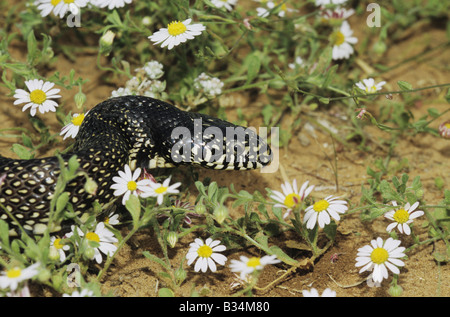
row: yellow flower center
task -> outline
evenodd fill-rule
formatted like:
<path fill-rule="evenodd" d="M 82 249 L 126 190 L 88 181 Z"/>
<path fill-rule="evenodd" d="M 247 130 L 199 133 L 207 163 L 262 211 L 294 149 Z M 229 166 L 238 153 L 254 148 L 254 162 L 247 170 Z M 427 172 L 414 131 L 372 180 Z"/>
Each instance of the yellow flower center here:
<path fill-rule="evenodd" d="M 86 234 L 86 238 L 91 241 L 93 241 L 99 243 L 100 241 L 100 239 L 98 235 L 94 232 L 89 232 Z"/>
<path fill-rule="evenodd" d="M 134 181 L 130 181 L 127 183 L 127 187 L 129 191 L 130 190 L 133 191 L 137 189 L 137 183 Z"/>
<path fill-rule="evenodd" d="M 47 98 L 46 93 L 39 89 L 35 89 L 37 90 L 33 90 L 30 94 L 30 101 L 36 104 L 41 104 L 46 101 Z"/>
<path fill-rule="evenodd" d="M 261 265 L 260 260 L 260 258 L 258 257 L 251 257 L 247 262 L 247 266 L 250 267 L 255 268 Z"/>
<path fill-rule="evenodd" d="M 65 4 L 66 3 L 72 3 L 76 0 L 63 0 Z"/>
<path fill-rule="evenodd" d="M 21 269 L 16 267 L 17 268 L 15 268 L 8 270 L 6 274 L 8 278 L 16 278 L 20 276 L 21 274 Z"/>
<path fill-rule="evenodd" d="M 284 201 L 284 205 L 289 208 L 293 208 L 295 206 L 301 201 L 301 197 L 297 194 L 293 193 L 291 193 L 286 196 Z"/>
<path fill-rule="evenodd" d="M 82 123 L 85 117 L 84 113 L 82 113 L 72 119 L 72 124 L 76 126 L 80 126 Z"/>
<path fill-rule="evenodd" d="M 373 93 L 377 91 L 377 87 L 374 85 L 372 86 L 369 88 L 370 87 L 366 87 L 366 92 L 371 93 Z"/>
<path fill-rule="evenodd" d="M 160 194 L 162 194 L 166 192 L 167 191 L 167 187 L 162 186 L 158 188 L 155 190 L 155 193 Z"/>
<path fill-rule="evenodd" d="M 172 36 L 176 36 L 184 33 L 187 29 L 185 25 L 181 22 L 179 21 L 175 21 L 168 24 L 168 33 Z"/>
<path fill-rule="evenodd" d="M 443 125 L 448 129 L 450 129 L 450 122 L 446 123 Z"/>
<path fill-rule="evenodd" d="M 395 221 L 401 224 L 406 223 L 409 219 L 409 214 L 406 210 L 402 209 L 400 209 L 395 212 L 393 217 Z"/>
<path fill-rule="evenodd" d="M 335 45 L 339 46 L 343 44 L 345 41 L 345 37 L 342 32 L 338 31 L 337 31 L 332 34 L 332 41 L 334 44 Z"/>
<path fill-rule="evenodd" d="M 372 252 L 370 257 L 373 263 L 380 264 L 384 263 L 388 258 L 389 256 L 388 252 L 383 248 L 375 248 Z"/>
<path fill-rule="evenodd" d="M 62 0 L 51 0 L 51 4 L 52 6 L 56 6 L 58 4 L 60 4 L 58 3 Z"/>
<path fill-rule="evenodd" d="M 62 249 L 64 246 L 64 244 L 61 244 L 61 239 L 55 239 L 54 243 L 53 241 L 53 246 L 57 249 Z"/>
<path fill-rule="evenodd" d="M 199 247 L 197 251 L 198 255 L 201 257 L 205 258 L 209 258 L 212 254 L 213 253 L 212 248 L 206 245 L 202 245 L 204 246 Z"/>
<path fill-rule="evenodd" d="M 327 209 L 329 205 L 329 202 L 325 200 L 321 200 L 317 202 L 313 205 L 314 212 L 315 210 L 318 214 L 319 213 Z"/>

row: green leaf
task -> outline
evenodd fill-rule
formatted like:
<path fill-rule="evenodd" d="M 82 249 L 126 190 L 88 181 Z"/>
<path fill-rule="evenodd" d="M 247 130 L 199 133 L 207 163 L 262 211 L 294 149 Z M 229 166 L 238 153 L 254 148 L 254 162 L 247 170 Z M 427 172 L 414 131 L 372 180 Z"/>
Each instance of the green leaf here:
<path fill-rule="evenodd" d="M 446 95 L 445 96 L 446 101 L 449 103 L 450 103 L 450 88 L 449 88 Z M 448 25 L 450 25 L 449 23 Z"/>
<path fill-rule="evenodd" d="M 163 288 L 159 289 L 158 293 L 158 297 L 173 297 L 175 296 L 172 290 L 168 288 Z"/>
<path fill-rule="evenodd" d="M 64 192 L 57 198 L 56 205 L 56 213 L 58 214 L 62 212 L 65 208 L 69 200 L 70 195 L 69 192 Z"/>
<path fill-rule="evenodd" d="M 37 42 L 33 31 L 30 31 L 27 38 L 27 60 L 30 65 L 33 65 L 33 63 L 37 56 Z"/>
<path fill-rule="evenodd" d="M 398 81 L 397 83 L 399 87 L 402 91 L 409 91 L 413 89 L 412 85 L 409 83 L 405 81 Z"/>
<path fill-rule="evenodd" d="M 290 257 L 281 249 L 277 246 L 275 245 L 271 247 L 270 248 L 270 249 L 274 255 L 276 255 L 278 259 L 289 265 L 294 266 L 298 265 L 298 262 Z"/>
<path fill-rule="evenodd" d="M 147 258 L 156 263 L 157 263 L 163 267 L 164 269 L 169 270 L 170 270 L 170 266 L 169 268 L 166 263 L 163 260 L 152 254 L 147 251 L 144 251 L 142 254 Z"/>
<path fill-rule="evenodd" d="M 246 60 L 247 72 L 247 79 L 246 83 L 248 84 L 252 82 L 257 76 L 259 72 L 261 67 L 261 63 L 259 55 L 257 52 L 255 52 L 247 56 Z"/>
<path fill-rule="evenodd" d="M 141 207 L 140 202 L 138 197 L 134 195 L 130 195 L 129 199 L 126 201 L 125 206 L 126 208 L 130 213 L 132 217 L 133 225 L 134 228 L 137 228 L 139 225 L 140 215 L 141 211 Z"/>
<path fill-rule="evenodd" d="M 30 150 L 23 146 L 19 144 L 13 144 L 12 147 L 12 151 L 21 159 L 26 159 L 24 160 L 32 159 L 33 157 L 33 155 Z"/>

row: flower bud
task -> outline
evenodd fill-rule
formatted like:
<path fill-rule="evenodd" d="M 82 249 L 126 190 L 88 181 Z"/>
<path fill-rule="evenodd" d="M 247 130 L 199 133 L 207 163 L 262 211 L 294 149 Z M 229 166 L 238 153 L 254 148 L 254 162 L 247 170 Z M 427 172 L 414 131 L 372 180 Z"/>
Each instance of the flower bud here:
<path fill-rule="evenodd" d="M 187 277 L 187 273 L 181 266 L 174 271 L 174 276 L 177 284 L 181 284 L 186 278 Z"/>
<path fill-rule="evenodd" d="M 223 206 L 225 205 L 220 204 L 214 209 L 214 213 L 213 213 L 216 220 L 219 224 L 223 223 L 224 220 L 228 217 L 229 213 L 227 207 Z"/>
<path fill-rule="evenodd" d="M 81 109 L 86 101 L 87 99 L 86 95 L 80 90 L 74 97 L 75 104 L 79 110 L 80 109 Z"/>
<path fill-rule="evenodd" d="M 392 285 L 389 289 L 388 291 L 390 295 L 394 297 L 398 297 L 402 295 L 403 294 L 403 290 L 401 286 L 399 285 Z"/>
<path fill-rule="evenodd" d="M 50 245 L 49 252 L 49 259 L 53 261 L 59 261 L 60 259 L 60 255 L 57 249 L 52 245 L 51 247 Z"/>
<path fill-rule="evenodd" d="M 90 247 L 88 247 L 84 250 L 83 255 L 83 257 L 88 260 L 90 260 L 94 259 L 95 253 L 95 252 L 94 248 Z"/>
<path fill-rule="evenodd" d="M 196 205 L 195 204 L 194 211 L 197 214 L 203 215 L 202 214 L 206 213 L 206 206 L 201 203 L 200 203 Z"/>
<path fill-rule="evenodd" d="M 84 188 L 87 193 L 95 196 L 97 191 L 98 185 L 92 178 L 88 177 L 84 185 Z"/>
<path fill-rule="evenodd" d="M 167 243 L 168 243 L 171 248 L 174 248 L 178 240 L 178 236 L 176 232 L 174 231 L 170 231 L 172 232 L 169 232 L 166 238 Z"/>
<path fill-rule="evenodd" d="M 104 33 L 100 39 L 100 54 L 107 56 L 108 56 L 112 49 L 112 45 L 116 34 L 110 30 L 108 30 L 105 34 Z"/>

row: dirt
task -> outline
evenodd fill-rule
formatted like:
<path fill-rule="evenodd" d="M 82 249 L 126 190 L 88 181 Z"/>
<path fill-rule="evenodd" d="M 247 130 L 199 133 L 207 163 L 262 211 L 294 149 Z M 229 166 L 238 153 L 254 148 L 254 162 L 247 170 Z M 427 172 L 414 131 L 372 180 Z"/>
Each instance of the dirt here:
<path fill-rule="evenodd" d="M 381 146 L 381 140 L 390 138 L 388 133 L 368 124 L 363 128 L 369 139 L 370 150 L 358 150 L 356 142 L 350 147 L 339 146 L 337 152 L 339 188 L 336 192 L 333 171 L 327 157 L 334 157 L 331 136 L 315 126 L 316 140 L 303 130 L 297 131 L 286 148 L 281 148 L 279 154 L 281 167 L 275 174 L 264 174 L 257 171 L 246 172 L 197 170 L 200 179 L 209 177 L 220 185 L 228 187 L 232 182 L 238 190 L 242 188 L 250 192 L 257 190 L 265 194 L 265 187 L 279 190 L 282 182 L 295 179 L 300 182 L 308 180 L 322 190 L 313 192 L 313 196 L 319 198 L 332 194 L 342 196 L 350 202 L 350 206 L 358 206 L 360 198 L 362 184 L 367 185 L 367 166 L 373 167 L 376 159 L 387 157 L 386 146 Z M 314 287 L 321 292 L 326 288 L 334 289 L 339 297 L 360 296 L 388 296 L 389 282 L 392 276 L 379 287 L 368 287 L 365 282 L 360 283 L 368 274 L 359 274 L 355 264 L 356 250 L 379 236 L 386 238 L 387 220 L 380 218 L 370 223 L 361 222 L 358 212 L 342 217 L 339 226 L 340 230 L 333 246 L 308 269 L 294 272 L 265 292 L 255 292 L 256 296 L 281 297 L 302 296 L 301 291 Z M 117 296 L 157 296 L 157 290 L 164 285 L 158 275 L 160 267 L 143 256 L 143 250 L 162 257 L 161 251 L 150 229 L 144 229 L 135 235 L 117 256 L 102 285 L 102 291 Z M 438 190 L 434 184 L 434 179 L 439 176 L 444 180 L 446 189 L 450 183 L 450 177 L 448 161 L 450 157 L 450 141 L 427 134 L 401 137 L 394 150 L 393 159 L 397 161 L 407 158 L 409 164 L 396 175 L 407 172 L 411 179 L 420 175 L 424 188 L 424 198 L 428 204 L 438 204 L 443 198 L 443 190 Z M 438 265 L 431 254 L 436 250 L 443 250 L 443 243 L 436 243 L 418 247 L 411 252 L 399 276 L 399 283 L 404 291 L 403 296 L 450 296 L 450 267 L 444 264 Z M 388 82 L 385 90 L 397 90 L 396 81 L 404 80 L 416 87 L 448 82 L 450 78 L 450 56 L 448 50 L 441 49 L 382 74 L 382 79 Z M 73 68 L 78 76 L 90 79 L 84 87 L 90 107 L 107 98 L 116 87 L 105 83 L 106 73 L 95 70 L 96 57 L 95 53 L 79 53 L 73 62 L 61 54 L 55 68 L 64 73 Z M 377 61 L 387 65 L 394 65 L 420 52 L 427 46 L 434 47 L 447 41 L 444 29 L 428 26 L 426 30 L 405 38 L 389 48 L 386 54 Z M 189 296 L 193 288 L 208 296 L 230 296 L 235 292 L 230 286 L 234 281 L 234 276 L 228 267 L 219 267 L 218 272 L 205 274 L 193 272 L 193 268 L 187 268 L 187 279 L 180 288 L 178 296 Z M 422 97 L 411 110 L 415 118 L 422 117 L 431 106 L 442 112 L 450 107 L 443 98 L 446 91 L 437 89 L 414 93 Z M 4 127 L 30 126 L 25 114 L 12 105 L 13 99 L 2 90 L 0 117 Z M 343 106 L 336 103 L 326 110 L 316 112 L 318 117 L 327 121 L 338 129 L 348 124 L 348 114 Z M 169 250 L 169 255 L 174 267 L 178 267 L 195 235 L 191 234 L 181 239 L 174 248 Z M 265 267 L 258 284 L 262 288 L 277 278 L 289 267 L 282 264 Z M 252 94 L 244 93 L 233 96 L 241 101 L 238 107 L 260 109 L 264 104 Z M 74 89 L 63 94 L 62 103 L 66 110 L 77 111 L 73 102 Z M 238 252 L 223 252 L 230 259 L 237 259 L 242 254 L 264 255 L 254 247 Z M 7 156 L 14 156 L 9 149 L 14 140 L 2 138 L 0 142 L 0 154 Z M 41 116 L 53 133 L 58 133 L 60 126 L 52 116 Z M 426 228 L 421 227 L 426 217 L 421 217 L 414 227 L 420 238 L 424 240 L 427 236 Z M 12 51 L 19 58 L 23 58 L 25 44 L 15 42 Z M 380 103 L 389 103 L 387 99 L 366 106 L 376 117 Z M 375 60 L 369 55 L 358 57 L 370 65 Z M 293 251 L 293 257 L 300 260 L 307 255 Z M 410 237 L 402 238 L 403 245 L 410 246 L 412 241 Z M 310 139 L 308 146 L 300 140 L 300 134 Z M 53 154 L 53 148 L 42 151 L 41 156 Z M 275 240 L 282 246 L 285 237 L 281 236 Z M 232 210 L 232 216 L 239 216 L 242 210 Z M 237 107 L 228 109 L 231 118 Z M 430 125 L 436 129 L 440 121 L 435 121 Z M 401 101 L 402 96 L 394 95 L 394 101 Z M 337 260 L 331 262 L 331 256 L 338 254 Z M 191 193 L 194 197 L 197 191 L 192 186 Z M 177 173 L 176 177 L 182 180 L 182 173 Z M 450 114 L 446 114 L 444 120 L 450 119 Z M 59 145 L 63 149 L 68 143 Z"/>

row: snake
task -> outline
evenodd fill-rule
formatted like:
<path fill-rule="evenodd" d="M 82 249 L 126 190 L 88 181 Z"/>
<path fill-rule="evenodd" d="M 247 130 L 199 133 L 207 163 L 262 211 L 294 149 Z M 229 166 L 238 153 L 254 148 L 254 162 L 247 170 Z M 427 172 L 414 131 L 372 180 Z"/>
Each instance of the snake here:
<path fill-rule="evenodd" d="M 61 230 L 61 226 L 55 225 L 49 228 L 49 214 L 58 178 L 61 172 L 61 161 L 66 167 L 71 158 L 75 157 L 78 162 L 78 175 L 65 185 L 65 190 L 69 196 L 68 201 L 77 215 L 91 211 L 95 202 L 104 207 L 113 205 L 117 199 L 113 194 L 113 177 L 128 164 L 132 171 L 139 167 L 148 170 L 163 168 L 175 168 L 182 165 L 190 165 L 219 170 L 250 170 L 264 167 L 272 161 L 272 152 L 265 139 L 261 137 L 252 129 L 241 126 L 201 113 L 185 111 L 167 102 L 144 96 L 130 95 L 110 98 L 98 104 L 87 112 L 76 136 L 72 148 L 66 153 L 49 157 L 26 159 L 16 159 L 0 156 L 0 218 L 9 225 L 9 236 L 19 235 L 21 230 L 40 235 L 47 229 L 53 232 Z M 94 193 L 85 189 L 86 175 L 95 181 L 98 187 Z"/>

